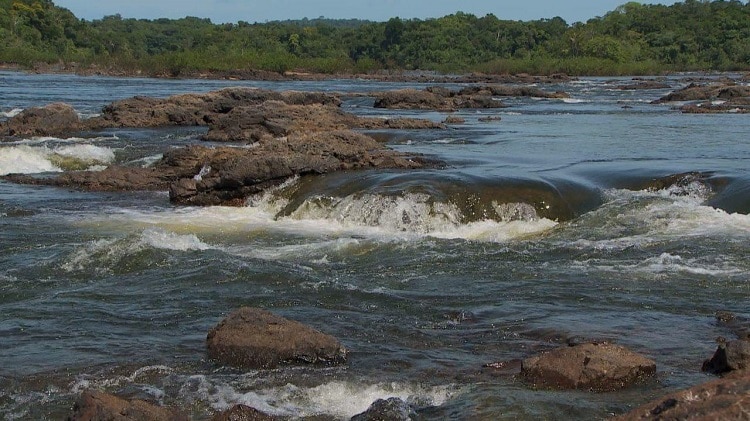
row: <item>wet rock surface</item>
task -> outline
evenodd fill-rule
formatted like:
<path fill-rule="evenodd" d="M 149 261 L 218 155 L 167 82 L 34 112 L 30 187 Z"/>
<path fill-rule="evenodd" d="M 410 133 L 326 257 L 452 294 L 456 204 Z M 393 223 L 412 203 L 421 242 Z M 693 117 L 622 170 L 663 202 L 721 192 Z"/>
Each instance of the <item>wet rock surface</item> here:
<path fill-rule="evenodd" d="M 332 365 L 344 363 L 347 357 L 347 351 L 339 341 L 332 337 L 296 321 L 289 320 L 264 310 L 255 308 L 244 307 L 229 315 L 207 334 L 207 348 L 209 357 L 221 363 L 235 367 L 251 369 L 271 369 L 280 365 L 301 364 L 313 364 Z"/>
<path fill-rule="evenodd" d="M 744 371 L 727 377 L 709 382 L 684 390 L 672 393 L 641 406 L 623 415 L 612 419 L 618 421 L 659 420 L 750 420 L 750 372 Z"/>
<path fill-rule="evenodd" d="M 72 414 L 66 419 L 70 421 L 99 421 L 103 420 L 114 421 L 188 421 L 187 415 L 176 409 L 157 406 L 141 400 L 127 400 L 102 392 L 90 390 L 84 391 L 74 406 Z"/>
<path fill-rule="evenodd" d="M 750 112 L 750 86 L 742 85 L 738 85 L 733 82 L 725 83 L 713 83 L 709 84 L 691 83 L 685 87 L 677 90 L 653 102 L 654 103 L 685 102 L 691 102 L 682 106 L 678 109 L 686 113 L 721 113 L 725 112 L 744 113 Z"/>
<path fill-rule="evenodd" d="M 570 389 L 589 390 L 599 392 L 619 390 L 655 374 L 656 366 L 653 361 L 631 351 L 622 346 L 608 343 L 588 343 L 572 346 L 562 347 L 540 355 L 526 359 L 522 362 L 521 375 L 535 387 L 546 389 Z"/>
<path fill-rule="evenodd" d="M 366 411 L 351 418 L 351 421 L 407 421 L 413 419 L 416 415 L 408 403 L 404 402 L 401 398 L 377 399 Z"/>
<path fill-rule="evenodd" d="M 718 347 L 713 356 L 703 363 L 702 370 L 714 374 L 722 374 L 734 371 L 750 370 L 750 340 L 744 339 L 729 341 L 720 337 Z"/>
<path fill-rule="evenodd" d="M 78 115 L 72 106 L 62 103 L 53 103 L 42 107 L 35 107 L 29 108 L 4 122 L 0 122 L 0 135 L 10 137 L 21 137 L 48 136 L 72 133 L 81 130 L 83 126 Z"/>
<path fill-rule="evenodd" d="M 482 109 L 503 108 L 508 107 L 496 97 L 528 97 L 551 98 L 564 98 L 569 96 L 562 92 L 546 92 L 533 87 L 498 85 L 484 85 L 482 86 L 470 86 L 457 91 L 438 86 L 429 87 L 423 90 L 411 89 L 405 89 L 378 93 L 374 104 L 374 108 L 403 109 L 422 109 L 427 110 L 450 111 L 460 109 Z"/>
<path fill-rule="evenodd" d="M 251 407 L 244 405 L 236 405 L 228 410 L 217 414 L 211 418 L 211 421 L 273 421 L 282 420 L 283 418 L 272 416 Z"/>

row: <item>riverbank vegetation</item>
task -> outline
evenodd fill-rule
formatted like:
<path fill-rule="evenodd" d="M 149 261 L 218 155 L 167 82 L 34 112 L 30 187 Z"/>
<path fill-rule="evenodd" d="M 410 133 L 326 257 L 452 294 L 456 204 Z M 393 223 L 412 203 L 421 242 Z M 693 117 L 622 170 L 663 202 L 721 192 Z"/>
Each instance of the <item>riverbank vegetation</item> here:
<path fill-rule="evenodd" d="M 386 22 L 320 19 L 259 23 L 239 22 L 214 25 L 209 19 L 190 17 L 179 19 L 127 19 L 117 15 L 91 21 L 81 20 L 68 10 L 56 6 L 51 0 L 0 0 L 0 62 L 25 67 L 47 64 L 67 66 L 74 62 L 80 67 L 120 72 L 175 76 L 240 69 L 255 69 L 275 72 L 300 71 L 323 73 L 363 73 L 379 71 L 421 70 L 425 71 L 552 74 L 560 72 L 576 75 L 654 74 L 673 71 L 749 70 L 750 63 L 750 3 L 737 0 L 687 0 L 670 6 L 627 3 L 601 17 L 571 24 L 558 17 L 522 22 L 501 19 L 491 14 L 481 17 L 459 12 L 442 18 L 422 20 L 393 18 Z"/>

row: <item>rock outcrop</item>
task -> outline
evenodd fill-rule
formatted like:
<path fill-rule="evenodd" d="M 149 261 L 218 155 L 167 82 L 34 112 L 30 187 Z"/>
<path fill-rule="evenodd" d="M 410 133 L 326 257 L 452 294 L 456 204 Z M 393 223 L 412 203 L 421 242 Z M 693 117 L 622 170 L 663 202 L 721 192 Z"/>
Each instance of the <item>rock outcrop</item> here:
<path fill-rule="evenodd" d="M 102 392 L 89 390 L 84 391 L 74 406 L 72 414 L 66 419 L 70 421 L 98 421 L 102 420 L 119 421 L 188 421 L 187 415 L 176 409 L 157 406 L 141 400 L 127 400 Z"/>
<path fill-rule="evenodd" d="M 587 343 L 573 346 L 564 347 L 524 360 L 522 364 L 521 375 L 535 387 L 555 389 L 576 389 L 600 392 L 619 390 L 655 374 L 656 366 L 654 362 L 621 346 L 608 343 Z"/>
<path fill-rule="evenodd" d="M 680 110 L 686 113 L 720 113 L 724 112 L 743 113 L 750 113 L 750 86 L 742 85 L 738 85 L 734 83 L 704 84 L 691 83 L 687 86 L 673 92 L 653 102 L 653 103 L 684 102 L 691 102 L 680 107 Z"/>
<path fill-rule="evenodd" d="M 721 338 L 717 349 L 712 357 L 703 363 L 702 370 L 714 374 L 722 374 L 734 371 L 750 370 L 750 340 L 746 339 L 729 341 Z"/>
<path fill-rule="evenodd" d="M 0 136 L 17 137 L 50 136 L 68 134 L 79 131 L 83 128 L 80 118 L 71 105 L 61 103 L 54 103 L 41 107 L 35 107 L 29 108 L 4 122 L 0 122 Z"/>
<path fill-rule="evenodd" d="M 334 365 L 346 362 L 347 350 L 334 337 L 320 332 L 299 322 L 289 320 L 264 310 L 255 308 L 244 307 L 229 315 L 207 334 L 207 347 L 209 357 L 223 364 L 246 369 L 271 369 L 280 365 L 299 364 L 313 364 Z"/>
<path fill-rule="evenodd" d="M 457 91 L 438 86 L 429 87 L 423 90 L 405 89 L 384 92 L 376 95 L 375 108 L 402 109 L 419 109 L 445 111 L 451 111 L 459 109 L 474 108 L 484 109 L 501 108 L 508 107 L 496 97 L 527 97 L 550 98 L 567 98 L 567 94 L 563 92 L 546 92 L 536 88 L 523 86 L 493 85 L 483 85 L 481 86 L 470 86 Z"/>
<path fill-rule="evenodd" d="M 733 375 L 670 394 L 641 406 L 625 414 L 611 419 L 615 421 L 676 420 L 745 420 L 750 419 L 750 372 L 745 371 Z"/>

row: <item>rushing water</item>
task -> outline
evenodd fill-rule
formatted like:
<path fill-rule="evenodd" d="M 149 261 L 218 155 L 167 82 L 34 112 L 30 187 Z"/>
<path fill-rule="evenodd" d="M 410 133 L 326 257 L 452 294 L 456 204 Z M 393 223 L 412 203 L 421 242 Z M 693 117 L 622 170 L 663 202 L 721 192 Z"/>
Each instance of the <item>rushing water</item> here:
<path fill-rule="evenodd" d="M 714 337 L 732 334 L 714 321 L 714 312 L 724 309 L 749 318 L 750 178 L 750 119 L 742 115 L 682 115 L 669 105 L 648 104 L 669 91 L 620 91 L 606 79 L 588 79 L 542 88 L 571 92 L 568 100 L 508 99 L 509 109 L 457 112 L 467 123 L 446 130 L 378 132 L 395 149 L 426 154 L 446 162 L 445 168 L 417 171 L 370 171 L 297 179 L 251 200 L 245 208 L 175 208 L 164 193 L 89 193 L 0 182 L 0 419 L 62 419 L 81 390 L 92 388 L 184 407 L 196 420 L 240 402 L 277 415 L 347 419 L 380 398 L 398 396 L 412 403 L 423 419 L 602 419 L 670 391 L 707 380 L 699 365 L 715 348 Z M 205 358 L 205 333 L 229 312 L 241 306 L 263 307 L 336 336 L 351 350 L 349 363 L 337 368 L 308 367 L 246 372 L 219 367 Z M 85 117 L 113 100 L 138 95 L 162 96 L 240 85 L 271 88 L 361 93 L 419 85 L 349 81 L 281 83 L 159 80 L 18 74 L 0 72 L 0 112 L 5 119 L 26 107 L 60 101 L 71 103 Z M 656 379 L 616 394 L 534 391 L 509 372 L 482 368 L 487 363 L 524 358 L 562 344 L 571 337 L 614 340 L 657 361 Z M 109 130 L 71 139 L 41 138 L 0 144 L 0 174 L 56 172 L 122 163 L 149 165 L 168 147 L 200 143 L 201 128 L 175 129 Z M 363 115 L 419 117 L 442 121 L 446 113 L 373 110 L 371 98 L 343 97 L 345 110 Z M 658 183 L 652 180 L 687 173 Z"/>

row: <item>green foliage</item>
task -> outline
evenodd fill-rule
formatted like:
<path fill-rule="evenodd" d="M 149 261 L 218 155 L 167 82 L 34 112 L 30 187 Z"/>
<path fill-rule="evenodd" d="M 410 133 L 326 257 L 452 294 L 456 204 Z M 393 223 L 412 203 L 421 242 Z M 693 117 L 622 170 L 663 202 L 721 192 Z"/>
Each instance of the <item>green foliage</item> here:
<path fill-rule="evenodd" d="M 423 20 L 393 18 L 384 23 L 355 20 L 331 20 L 323 18 L 263 23 L 214 24 L 208 19 L 195 18 L 143 20 L 129 19 L 116 15 L 89 22 L 77 19 L 70 11 L 56 6 L 50 0 L 0 0 L 0 61 L 32 66 L 36 63 L 80 62 L 109 68 L 179 76 L 204 71 L 220 71 L 251 68 L 281 72 L 293 70 L 330 73 L 345 72 L 373 72 L 381 69 L 432 70 L 447 72 L 483 71 L 497 73 L 641 74 L 680 70 L 733 70 L 750 68 L 750 3 L 737 0 L 689 0 L 669 6 L 628 2 L 601 17 L 570 25 L 558 17 L 525 22 L 502 20 L 491 14 L 482 17 L 460 12 L 440 18 Z"/>

